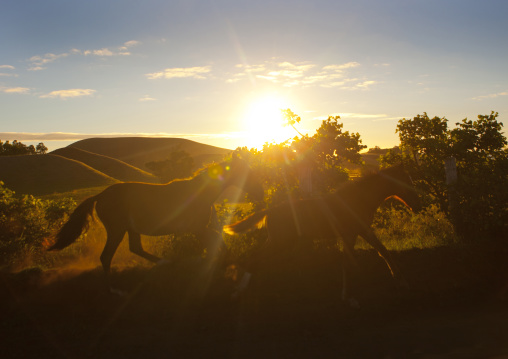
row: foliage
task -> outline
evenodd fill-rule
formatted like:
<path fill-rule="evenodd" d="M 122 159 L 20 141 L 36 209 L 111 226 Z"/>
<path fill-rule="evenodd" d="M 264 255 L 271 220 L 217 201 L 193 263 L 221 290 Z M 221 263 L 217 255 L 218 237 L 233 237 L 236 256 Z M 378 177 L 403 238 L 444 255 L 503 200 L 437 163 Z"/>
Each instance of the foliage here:
<path fill-rule="evenodd" d="M 169 157 L 164 160 L 157 161 L 153 161 L 146 163 L 146 167 L 162 180 L 162 182 L 168 182 L 174 179 L 181 178 L 186 178 L 191 175 L 194 167 L 194 159 L 184 150 L 175 149 L 171 152 Z"/>
<path fill-rule="evenodd" d="M 229 259 L 235 261 L 240 261 L 244 260 L 263 244 L 267 235 L 265 229 L 258 229 L 242 234 L 230 235 L 226 233 L 223 233 L 223 239 L 228 248 L 230 257 Z M 255 207 L 244 204 L 230 204 L 226 199 L 216 207 L 220 227 L 240 220 L 252 213 L 255 209 Z"/>
<path fill-rule="evenodd" d="M 32 144 L 28 146 L 15 140 L 11 144 L 8 140 L 4 143 L 0 140 L 0 156 L 21 155 L 45 154 L 48 150 L 46 146 L 41 141 L 35 148 Z"/>
<path fill-rule="evenodd" d="M 501 133 L 503 124 L 497 121 L 498 113 L 493 112 L 489 115 L 479 115 L 477 120 L 473 121 L 465 119 L 452 130 L 448 130 L 447 119 L 437 117 L 431 118 L 425 113 L 412 118 L 400 120 L 397 126 L 400 140 L 400 146 L 391 150 L 381 158 L 382 165 L 387 166 L 402 162 L 413 176 L 416 185 L 424 196 L 425 204 L 438 203 L 454 221 L 457 229 L 462 235 L 475 236 L 484 233 L 499 235 L 506 231 L 506 223 L 508 223 L 508 194 L 506 190 L 508 182 L 508 154 L 506 137 Z M 457 162 L 458 180 L 456 184 L 447 184 L 443 164 L 448 157 L 454 157 Z M 450 208 L 449 203 L 450 196 L 456 196 L 457 204 L 456 208 Z"/>
<path fill-rule="evenodd" d="M 381 207 L 377 212 L 374 220 L 373 227 L 375 232 L 378 237 L 388 248 L 396 250 L 403 250 L 415 248 L 429 248 L 452 244 L 456 242 L 457 238 L 452 224 L 446 217 L 445 213 L 441 211 L 437 205 L 433 204 L 425 208 L 418 213 L 412 212 L 406 208 L 401 208 L 390 205 Z"/>
<path fill-rule="evenodd" d="M 2 266 L 14 263 L 14 259 L 27 256 L 32 258 L 41 256 L 48 239 L 54 231 L 60 227 L 66 218 L 66 215 L 72 211 L 75 206 L 75 202 L 71 199 L 65 198 L 58 200 L 45 200 L 36 198 L 30 195 L 16 196 L 14 192 L 4 187 L 3 183 L 0 182 L 0 265 Z"/>
<path fill-rule="evenodd" d="M 304 135 L 279 144 L 265 143 L 262 150 L 242 148 L 237 149 L 241 156 L 249 161 L 250 165 L 261 179 L 266 190 L 268 205 L 276 204 L 292 198 L 297 198 L 309 195 L 309 189 L 302 185 L 302 180 L 306 175 L 311 174 L 311 192 L 316 193 L 326 193 L 332 191 L 339 185 L 347 180 L 349 176 L 345 165 L 349 163 L 362 164 L 360 151 L 367 146 L 361 144 L 360 134 L 343 131 L 343 124 L 339 122 L 340 116 L 331 116 L 324 120 L 313 136 Z M 288 124 L 292 126 L 301 119 L 288 108 L 283 113 Z"/>

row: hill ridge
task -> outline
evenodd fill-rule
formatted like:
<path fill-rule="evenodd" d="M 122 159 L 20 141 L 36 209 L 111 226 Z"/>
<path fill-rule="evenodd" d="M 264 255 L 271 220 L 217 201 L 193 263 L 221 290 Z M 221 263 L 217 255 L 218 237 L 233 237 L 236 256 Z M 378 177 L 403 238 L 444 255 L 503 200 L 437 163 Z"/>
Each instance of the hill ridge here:
<path fill-rule="evenodd" d="M 76 147 L 68 146 L 53 151 L 49 154 L 59 155 L 69 159 L 77 160 L 111 177 L 124 182 L 141 182 L 158 183 L 159 179 L 152 174 L 129 164 L 118 159 L 84 150 Z"/>

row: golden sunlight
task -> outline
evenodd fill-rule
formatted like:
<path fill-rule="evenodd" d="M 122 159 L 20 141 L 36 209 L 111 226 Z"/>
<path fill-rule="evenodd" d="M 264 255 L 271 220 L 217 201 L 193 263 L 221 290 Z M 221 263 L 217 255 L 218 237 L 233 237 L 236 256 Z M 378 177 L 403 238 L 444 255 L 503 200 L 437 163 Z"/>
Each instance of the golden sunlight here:
<path fill-rule="evenodd" d="M 287 140 L 293 138 L 296 134 L 292 128 L 284 125 L 284 119 L 281 110 L 288 108 L 287 104 L 283 99 L 273 96 L 259 98 L 252 102 L 248 109 L 244 118 L 247 135 L 247 141 L 246 145 L 250 148 L 255 147 L 261 149 L 264 143 L 269 142 L 279 143 Z"/>

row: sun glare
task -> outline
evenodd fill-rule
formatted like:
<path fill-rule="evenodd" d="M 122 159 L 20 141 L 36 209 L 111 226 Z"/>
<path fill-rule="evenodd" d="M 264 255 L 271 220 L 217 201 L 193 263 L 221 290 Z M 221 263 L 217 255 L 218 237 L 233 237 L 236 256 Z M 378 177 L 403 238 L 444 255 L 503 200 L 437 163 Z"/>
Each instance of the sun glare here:
<path fill-rule="evenodd" d="M 258 99 L 252 102 L 247 110 L 245 118 L 245 126 L 247 133 L 247 141 L 246 145 L 250 148 L 255 147 L 261 149 L 264 143 L 269 142 L 279 143 L 294 137 L 296 135 L 291 127 L 284 126 L 284 119 L 281 110 L 289 108 L 287 104 L 284 100 L 276 97 L 271 96 Z"/>

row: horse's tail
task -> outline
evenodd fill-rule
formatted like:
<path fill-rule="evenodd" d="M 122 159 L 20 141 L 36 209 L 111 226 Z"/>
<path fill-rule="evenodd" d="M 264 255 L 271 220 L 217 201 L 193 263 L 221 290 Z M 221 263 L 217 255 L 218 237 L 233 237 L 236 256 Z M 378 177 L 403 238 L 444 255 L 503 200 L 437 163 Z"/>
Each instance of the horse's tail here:
<path fill-rule="evenodd" d="M 260 227 L 264 224 L 260 222 L 262 222 L 268 214 L 268 210 L 262 210 L 262 211 L 254 213 L 250 215 L 244 219 L 233 224 L 227 225 L 223 227 L 224 232 L 230 234 L 243 233 L 257 226 Z"/>
<path fill-rule="evenodd" d="M 67 221 L 56 235 L 56 241 L 47 251 L 55 250 L 59 250 L 63 249 L 76 241 L 76 240 L 88 226 L 88 219 L 93 213 L 94 206 L 98 196 L 93 196 L 83 201 L 72 213 Z"/>

